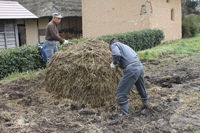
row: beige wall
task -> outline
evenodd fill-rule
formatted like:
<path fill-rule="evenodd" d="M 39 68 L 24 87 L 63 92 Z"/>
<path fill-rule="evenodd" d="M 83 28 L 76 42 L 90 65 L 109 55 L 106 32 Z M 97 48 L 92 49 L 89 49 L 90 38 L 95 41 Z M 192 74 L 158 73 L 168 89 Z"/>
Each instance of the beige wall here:
<path fill-rule="evenodd" d="M 155 28 L 163 30 L 165 35 L 165 42 L 174 40 L 181 39 L 182 37 L 182 27 L 181 4 L 181 0 L 170 0 L 169 3 L 166 3 L 166 0 L 151 0 L 152 2 L 153 13 L 151 14 L 150 19 L 150 23 L 151 23 L 150 27 L 151 29 Z M 173 8 L 174 12 L 173 20 L 171 20 L 171 11 Z"/>
<path fill-rule="evenodd" d="M 38 31 L 37 24 L 37 20 L 33 20 L 31 19 L 29 20 L 25 20 L 26 32 L 26 42 L 28 45 L 37 44 L 38 42 Z"/>
<path fill-rule="evenodd" d="M 144 15 L 140 15 L 141 8 L 142 4 L 146 4 L 146 0 L 106 0 L 106 2 L 101 0 L 82 0 L 82 11 L 83 31 L 83 37 L 95 37 L 103 35 L 125 32 L 144 29 L 148 28 L 150 24 L 149 17 L 149 11 L 148 13 Z M 147 4 L 147 11 L 150 8 Z"/>
<path fill-rule="evenodd" d="M 173 40 L 182 38 L 181 37 L 181 0 L 170 0 L 170 3 L 166 3 L 166 0 L 107 0 L 106 2 L 101 0 L 82 0 L 82 10 L 83 32 L 83 37 L 97 37 L 103 35 L 118 33 L 123 33 L 131 31 L 136 31 L 144 29 L 155 28 L 160 29 L 164 31 L 166 37 L 166 41 Z M 171 9 L 174 8 L 175 12 L 174 21 L 171 21 Z"/>
<path fill-rule="evenodd" d="M 46 30 L 47 25 L 49 22 L 49 18 L 47 17 L 43 18 L 39 18 L 38 21 L 38 29 L 42 29 Z M 45 35 L 40 35 L 39 38 L 41 40 L 39 40 L 41 44 L 42 41 L 43 43 L 45 39 Z"/>

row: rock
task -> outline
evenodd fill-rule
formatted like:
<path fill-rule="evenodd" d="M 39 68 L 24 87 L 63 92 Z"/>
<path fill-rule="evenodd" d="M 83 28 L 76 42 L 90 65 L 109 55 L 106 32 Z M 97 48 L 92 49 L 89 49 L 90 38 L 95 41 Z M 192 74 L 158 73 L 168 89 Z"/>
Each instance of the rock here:
<path fill-rule="evenodd" d="M 79 103 L 72 103 L 70 109 L 73 110 L 79 110 L 83 108 L 84 110 L 85 106 L 86 105 Z"/>
<path fill-rule="evenodd" d="M 78 113 L 81 115 L 94 115 L 96 113 L 94 111 L 86 109 L 82 110 Z"/>
<path fill-rule="evenodd" d="M 23 93 L 22 93 L 18 91 L 14 91 L 16 92 L 12 92 L 9 96 L 10 99 L 13 100 L 20 99 L 24 97 Z"/>
<path fill-rule="evenodd" d="M 55 101 L 54 104 L 54 105 L 58 105 L 59 103 L 59 101 Z"/>

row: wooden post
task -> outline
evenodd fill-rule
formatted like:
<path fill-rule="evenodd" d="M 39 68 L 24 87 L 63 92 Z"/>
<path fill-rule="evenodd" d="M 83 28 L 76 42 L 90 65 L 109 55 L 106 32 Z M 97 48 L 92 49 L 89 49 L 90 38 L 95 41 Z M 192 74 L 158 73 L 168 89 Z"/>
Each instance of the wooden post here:
<path fill-rule="evenodd" d="M 5 49 L 9 49 L 7 47 L 7 40 L 6 29 L 6 25 L 5 27 L 6 24 L 4 19 L 4 32 L 5 44 Z"/>

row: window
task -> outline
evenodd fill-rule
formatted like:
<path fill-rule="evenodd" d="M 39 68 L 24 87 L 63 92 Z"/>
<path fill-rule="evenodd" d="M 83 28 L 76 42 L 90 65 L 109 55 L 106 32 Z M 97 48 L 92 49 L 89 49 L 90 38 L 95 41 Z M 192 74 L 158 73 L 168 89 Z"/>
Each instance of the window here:
<path fill-rule="evenodd" d="M 166 0 L 167 3 L 170 3 L 170 0 Z"/>
<path fill-rule="evenodd" d="M 174 21 L 175 13 L 174 9 L 171 9 L 171 21 Z"/>

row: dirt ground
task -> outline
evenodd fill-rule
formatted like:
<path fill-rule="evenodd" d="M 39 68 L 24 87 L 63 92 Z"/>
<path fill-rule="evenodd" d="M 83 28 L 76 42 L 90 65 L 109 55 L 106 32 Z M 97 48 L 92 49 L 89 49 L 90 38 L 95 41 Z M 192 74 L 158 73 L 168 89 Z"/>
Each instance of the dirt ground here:
<path fill-rule="evenodd" d="M 161 57 L 159 60 L 155 60 L 148 62 L 142 61 L 146 73 L 145 76 L 145 80 L 148 93 L 149 96 L 150 110 L 146 109 L 140 112 L 136 112 L 137 108 L 133 107 L 134 102 L 129 95 L 130 115 L 126 117 L 119 117 L 119 112 L 114 111 L 104 111 L 100 109 L 92 109 L 89 105 L 85 105 L 68 99 L 56 99 L 56 95 L 47 93 L 44 87 L 45 86 L 43 74 L 39 74 L 37 79 L 31 80 L 27 80 L 23 78 L 6 84 L 0 84 L 0 132 L 11 133 L 61 133 L 74 132 L 81 133 L 86 132 L 91 133 L 95 132 L 104 133 L 123 133 L 131 133 L 129 132 L 138 133 L 200 133 L 200 56 L 200 52 L 198 52 L 193 54 L 193 56 L 179 57 L 174 57 L 173 55 Z"/>

